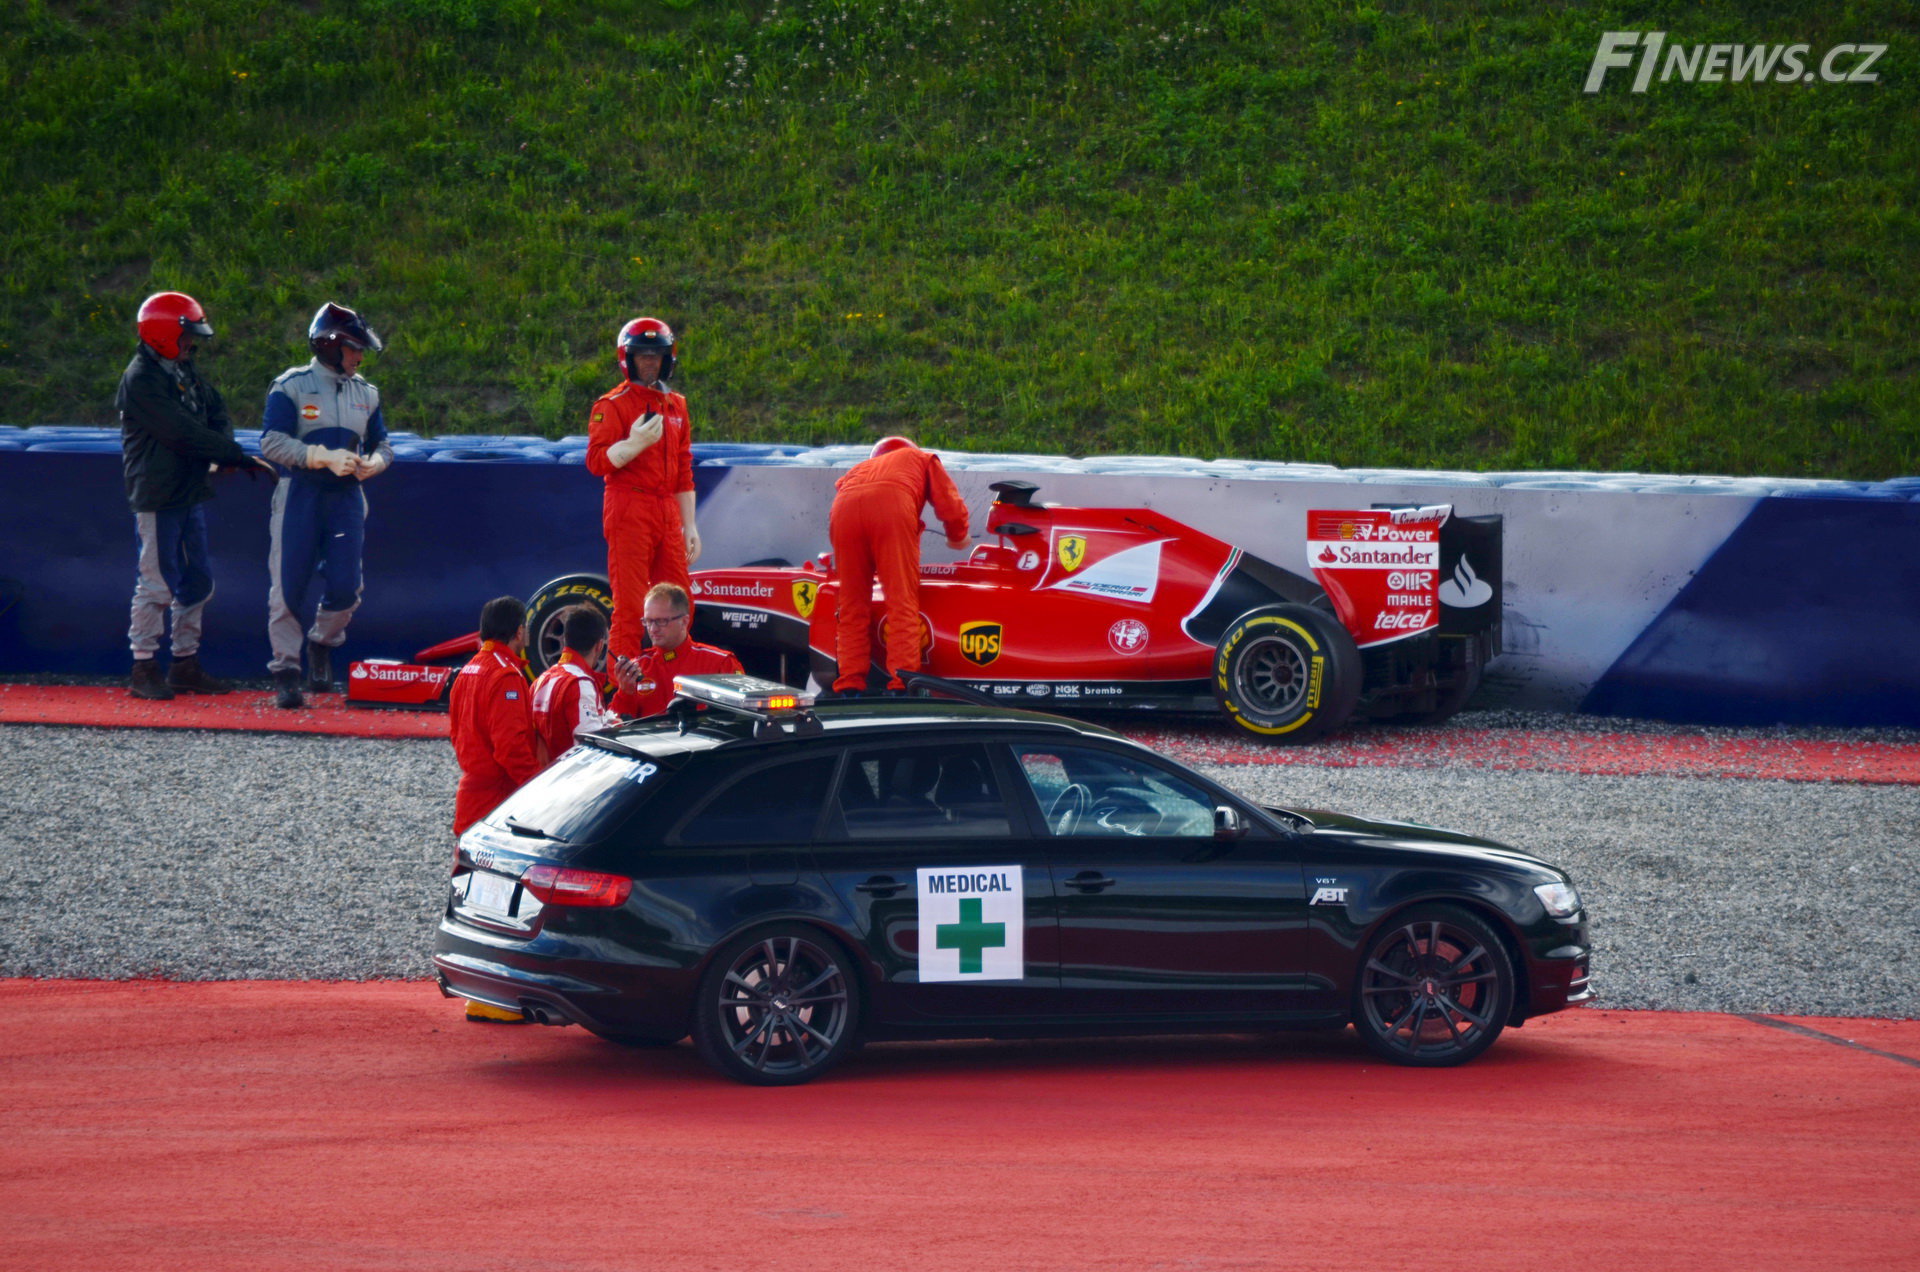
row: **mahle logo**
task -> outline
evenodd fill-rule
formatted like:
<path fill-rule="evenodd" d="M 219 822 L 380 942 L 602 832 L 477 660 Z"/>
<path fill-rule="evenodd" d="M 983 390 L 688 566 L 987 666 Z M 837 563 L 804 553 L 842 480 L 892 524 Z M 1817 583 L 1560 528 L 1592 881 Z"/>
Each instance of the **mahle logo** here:
<path fill-rule="evenodd" d="M 959 629 L 959 645 L 963 656 L 976 665 L 985 666 L 995 661 L 1001 653 L 1003 638 L 1002 623 L 989 621 L 964 622 Z"/>
<path fill-rule="evenodd" d="M 1602 33 L 1587 75 L 1584 92 L 1597 95 L 1610 71 L 1636 67 L 1631 92 L 1646 93 L 1657 71 L 1661 83 L 1677 79 L 1684 83 L 1815 83 L 1876 83 L 1879 75 L 1871 69 L 1889 47 L 1884 44 L 1836 44 L 1815 60 L 1811 44 L 1668 44 L 1666 32 L 1609 31 Z"/>

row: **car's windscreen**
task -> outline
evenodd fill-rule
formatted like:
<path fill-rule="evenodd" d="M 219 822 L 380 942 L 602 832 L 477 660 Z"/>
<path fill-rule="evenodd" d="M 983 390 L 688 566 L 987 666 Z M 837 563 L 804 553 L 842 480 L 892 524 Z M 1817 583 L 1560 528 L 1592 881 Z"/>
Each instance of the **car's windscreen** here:
<path fill-rule="evenodd" d="M 597 837 L 664 781 L 665 773 L 658 762 L 589 746 L 578 746 L 511 795 L 484 820 L 489 824 L 506 830 L 518 825 L 522 834 L 538 833 L 559 840 L 578 844 Z"/>
<path fill-rule="evenodd" d="M 1088 748 L 1048 746 L 1016 746 L 1016 760 L 1027 778 L 1052 834 L 1059 836 L 1209 837 L 1214 833 L 1213 802 L 1208 793 L 1174 773 L 1136 757 Z"/>

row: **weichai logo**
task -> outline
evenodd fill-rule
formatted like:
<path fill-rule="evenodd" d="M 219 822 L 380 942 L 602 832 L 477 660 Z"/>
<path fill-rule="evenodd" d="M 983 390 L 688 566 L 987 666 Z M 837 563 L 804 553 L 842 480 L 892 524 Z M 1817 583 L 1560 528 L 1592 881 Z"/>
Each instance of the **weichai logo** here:
<path fill-rule="evenodd" d="M 962 655 L 976 665 L 985 666 L 995 661 L 1002 651 L 1003 637 L 1003 627 L 1001 623 L 988 621 L 975 621 L 962 624 L 959 630 L 959 645 Z"/>
<path fill-rule="evenodd" d="M 1707 83 L 1877 83 L 1879 74 L 1871 69 L 1886 52 L 1887 44 L 1835 44 L 1817 56 L 1808 43 L 1749 44 L 1668 42 L 1667 32 L 1604 31 L 1589 67 L 1584 89 L 1587 94 L 1599 94 L 1609 72 L 1634 68 L 1631 92 L 1646 93 L 1657 75 L 1660 82 Z"/>

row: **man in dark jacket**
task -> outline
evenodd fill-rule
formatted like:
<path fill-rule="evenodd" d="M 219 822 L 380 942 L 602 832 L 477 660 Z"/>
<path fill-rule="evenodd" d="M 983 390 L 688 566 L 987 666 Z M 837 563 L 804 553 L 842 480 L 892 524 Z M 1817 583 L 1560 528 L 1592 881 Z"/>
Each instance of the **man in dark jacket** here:
<path fill-rule="evenodd" d="M 133 661 L 130 687 L 134 697 L 159 700 L 171 699 L 177 691 L 225 694 L 231 687 L 203 672 L 197 657 L 204 606 L 214 591 L 203 503 L 213 496 L 209 475 L 213 468 L 243 469 L 278 480 L 273 468 L 247 455 L 236 441 L 222 396 L 198 374 L 191 359 L 197 341 L 214 335 L 201 304 L 183 293 L 163 292 L 146 298 L 136 316 L 140 345 L 122 377 L 115 400 L 121 423 L 126 489 L 137 527 L 140 548 L 129 635 Z M 170 613 L 173 663 L 163 678 L 155 658 Z"/>

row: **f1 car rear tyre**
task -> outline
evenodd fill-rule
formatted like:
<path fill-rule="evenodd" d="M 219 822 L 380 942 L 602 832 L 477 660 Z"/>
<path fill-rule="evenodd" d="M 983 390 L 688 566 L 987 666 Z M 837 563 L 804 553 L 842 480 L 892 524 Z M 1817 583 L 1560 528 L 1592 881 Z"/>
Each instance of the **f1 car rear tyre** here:
<path fill-rule="evenodd" d="M 1283 604 L 1252 611 L 1234 622 L 1220 639 L 1213 666 L 1214 696 L 1230 719 L 1243 730 L 1269 741 L 1290 744 L 1309 743 L 1347 722 L 1359 699 L 1363 674 L 1359 652 L 1351 636 L 1332 615 L 1302 604 Z"/>
<path fill-rule="evenodd" d="M 1461 908 L 1436 904 L 1415 907 L 1382 926 L 1366 947 L 1355 982 L 1354 1026 L 1368 1048 L 1386 1060 L 1415 1067 L 1445 1067 L 1463 1064 L 1485 1051 L 1501 1033 L 1514 1006 L 1515 974 L 1506 948 L 1484 921 Z"/>
<path fill-rule="evenodd" d="M 529 602 L 527 615 L 528 643 L 526 658 L 531 670 L 537 675 L 558 660 L 564 647 L 561 613 L 574 604 L 587 604 L 596 608 L 611 623 L 613 604 L 610 582 L 605 576 L 582 573 L 566 575 L 548 582 L 536 591 Z"/>
<path fill-rule="evenodd" d="M 853 1049 L 860 1018 L 859 986 L 852 962 L 829 937 L 805 926 L 789 924 L 756 929 L 731 940 L 715 955 L 700 982 L 692 1020 L 693 1040 L 702 1059 L 723 1074 L 752 1085 L 793 1085 L 809 1081 L 830 1069 Z"/>

